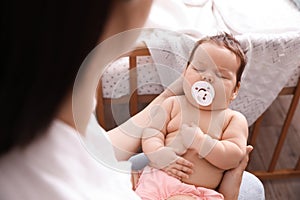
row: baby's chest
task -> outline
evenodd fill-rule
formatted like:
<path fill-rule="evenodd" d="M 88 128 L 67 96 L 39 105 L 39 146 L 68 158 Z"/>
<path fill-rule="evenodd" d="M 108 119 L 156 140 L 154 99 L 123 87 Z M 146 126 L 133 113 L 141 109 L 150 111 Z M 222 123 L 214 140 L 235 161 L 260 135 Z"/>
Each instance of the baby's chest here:
<path fill-rule="evenodd" d="M 170 121 L 167 127 L 169 133 L 178 131 L 181 128 L 182 124 L 193 125 L 199 126 L 201 130 L 206 134 L 207 134 L 216 139 L 221 139 L 224 128 L 225 130 L 226 124 L 226 113 L 221 111 L 222 112 L 218 112 L 204 113 L 200 111 L 196 110 L 183 110 L 180 112 L 176 113 Z"/>

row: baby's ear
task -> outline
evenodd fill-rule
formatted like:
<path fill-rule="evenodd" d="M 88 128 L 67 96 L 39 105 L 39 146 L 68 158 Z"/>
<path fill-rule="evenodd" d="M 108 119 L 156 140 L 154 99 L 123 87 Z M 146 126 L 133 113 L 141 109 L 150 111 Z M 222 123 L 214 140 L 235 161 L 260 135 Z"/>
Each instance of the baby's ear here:
<path fill-rule="evenodd" d="M 239 83 L 235 86 L 231 99 L 231 101 L 235 99 L 237 97 L 240 87 L 240 82 L 237 82 Z"/>
<path fill-rule="evenodd" d="M 183 80 L 185 80 L 185 76 L 186 74 L 187 68 L 185 68 L 182 73 L 181 75 L 183 78 Z"/>
<path fill-rule="evenodd" d="M 187 62 L 187 63 L 184 69 L 183 68 L 183 73 L 181 74 L 185 75 L 186 71 L 190 64 L 190 62 Z"/>

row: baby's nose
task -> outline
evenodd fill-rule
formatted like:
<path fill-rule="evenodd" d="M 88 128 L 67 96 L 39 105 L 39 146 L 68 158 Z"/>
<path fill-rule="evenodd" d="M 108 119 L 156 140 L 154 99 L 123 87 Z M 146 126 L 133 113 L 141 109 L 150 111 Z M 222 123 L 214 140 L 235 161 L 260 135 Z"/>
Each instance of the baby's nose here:
<path fill-rule="evenodd" d="M 206 74 L 204 74 L 202 78 L 203 78 L 203 80 L 208 82 L 211 83 L 215 80 L 214 79 L 212 75 L 208 73 Z"/>

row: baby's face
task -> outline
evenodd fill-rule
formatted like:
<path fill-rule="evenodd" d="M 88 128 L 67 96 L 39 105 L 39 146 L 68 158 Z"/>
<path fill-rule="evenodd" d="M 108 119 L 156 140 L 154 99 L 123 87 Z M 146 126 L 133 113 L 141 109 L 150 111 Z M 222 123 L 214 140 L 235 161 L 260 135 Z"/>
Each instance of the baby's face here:
<path fill-rule="evenodd" d="M 183 87 L 185 94 L 190 102 L 194 105 L 200 107 L 201 109 L 212 110 L 224 109 L 228 107 L 230 103 L 236 96 L 238 91 L 238 87 L 236 87 L 236 75 L 240 64 L 240 60 L 236 56 L 236 55 L 229 50 L 224 47 L 221 47 L 213 43 L 206 42 L 200 45 L 195 51 L 193 59 L 187 68 L 184 73 L 185 80 L 183 84 Z M 204 103 L 199 105 L 193 97 L 193 95 L 200 99 L 204 101 Z M 212 103 L 208 105 L 206 101 L 210 99 L 208 98 L 212 98 Z M 205 81 L 198 83 L 195 83 L 199 81 Z M 207 82 L 211 84 L 210 85 L 205 83 Z M 213 89 L 209 87 L 212 85 Z"/>

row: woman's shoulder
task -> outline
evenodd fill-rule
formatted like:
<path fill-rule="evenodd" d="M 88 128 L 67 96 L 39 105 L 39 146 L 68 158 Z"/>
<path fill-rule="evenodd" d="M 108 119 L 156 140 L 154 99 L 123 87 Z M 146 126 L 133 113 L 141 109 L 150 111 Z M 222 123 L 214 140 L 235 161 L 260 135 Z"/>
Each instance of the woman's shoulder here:
<path fill-rule="evenodd" d="M 35 141 L 25 149 L 16 149 L 11 152 L 0 159 L 0 188 L 1 198 L 6 199 L 43 199 L 46 193 L 49 199 L 92 199 L 96 197 L 100 198 L 104 196 L 117 199 L 115 192 L 116 184 L 118 184 L 119 191 L 124 197 L 131 196 L 135 200 L 135 194 L 131 191 L 130 175 L 122 173 L 109 166 L 102 161 L 97 159 L 89 153 L 83 142 L 79 137 L 75 129 L 60 120 L 55 120 L 46 132 L 44 136 Z M 119 195 L 119 199 L 123 198 Z"/>

